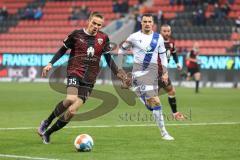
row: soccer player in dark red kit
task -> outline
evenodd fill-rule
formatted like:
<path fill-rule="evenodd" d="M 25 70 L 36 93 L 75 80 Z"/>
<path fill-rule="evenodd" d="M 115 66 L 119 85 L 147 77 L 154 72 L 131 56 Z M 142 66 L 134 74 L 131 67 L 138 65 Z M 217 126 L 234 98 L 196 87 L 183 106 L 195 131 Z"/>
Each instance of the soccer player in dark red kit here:
<path fill-rule="evenodd" d="M 201 63 L 200 59 L 198 59 L 198 52 L 199 48 L 197 43 L 195 43 L 192 50 L 187 54 L 186 59 L 187 73 L 188 71 L 187 76 L 187 80 L 189 81 L 193 77 L 196 83 L 195 88 L 195 93 L 198 93 L 199 91 L 199 82 L 201 78 L 200 68 L 199 64 Z"/>
<path fill-rule="evenodd" d="M 166 48 L 166 52 L 168 60 L 169 61 L 171 56 L 173 56 L 173 58 L 177 66 L 177 68 L 180 72 L 182 69 L 182 68 L 179 63 L 174 42 L 174 41 L 171 40 L 171 29 L 170 25 L 166 24 L 165 24 L 161 26 L 160 30 L 160 34 L 163 36 L 165 48 Z M 177 111 L 176 95 L 176 91 L 174 86 L 172 84 L 170 79 L 168 77 L 168 81 L 169 82 L 165 83 L 159 77 L 158 81 L 159 89 L 163 88 L 168 94 L 168 101 L 170 105 L 173 115 L 176 120 L 183 120 L 185 119 L 183 114 L 182 113 Z M 158 68 L 161 69 L 161 67 Z"/>
<path fill-rule="evenodd" d="M 63 56 L 68 49 L 71 49 L 70 55 L 67 68 L 67 95 L 65 99 L 59 103 L 47 119 L 43 120 L 40 125 L 38 129 L 38 134 L 42 137 L 43 143 L 47 144 L 50 143 L 50 135 L 55 132 L 67 125 L 76 112 L 77 112 L 78 108 L 84 104 L 91 92 L 94 86 L 95 81 L 100 69 L 99 65 L 101 57 L 101 55 L 104 55 L 108 65 L 116 76 L 123 81 L 127 76 L 124 70 L 118 69 L 118 68 L 112 59 L 110 54 L 108 53 L 111 49 L 111 47 L 108 36 L 104 32 L 98 31 L 103 27 L 104 18 L 101 14 L 97 12 L 93 12 L 89 17 L 87 27 L 85 28 L 73 31 L 63 42 L 63 45 L 58 51 L 46 67 L 44 67 L 42 74 L 43 78 L 47 76 L 47 72 L 51 69 L 53 64 Z M 53 120 L 59 116 L 59 119 L 47 130 Z"/>

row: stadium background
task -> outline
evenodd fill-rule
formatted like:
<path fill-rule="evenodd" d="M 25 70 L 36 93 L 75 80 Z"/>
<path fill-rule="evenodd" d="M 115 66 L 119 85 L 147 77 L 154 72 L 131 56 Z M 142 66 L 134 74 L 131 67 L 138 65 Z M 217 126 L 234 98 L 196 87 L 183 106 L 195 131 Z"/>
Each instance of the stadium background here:
<path fill-rule="evenodd" d="M 22 80 L 27 81 L 26 77 L 30 77 L 30 80 L 40 77 L 41 68 L 46 65 L 51 57 L 62 44 L 62 40 L 72 31 L 77 28 L 84 27 L 87 15 L 92 11 L 99 11 L 105 14 L 106 25 L 103 31 L 109 34 L 112 42 L 118 45 L 132 32 L 139 29 L 139 18 L 142 13 L 153 13 L 157 24 L 154 30 L 159 31 L 159 25 L 163 23 L 167 23 L 171 25 L 173 34 L 178 51 L 180 62 L 184 67 L 184 57 L 196 42 L 200 49 L 201 58 L 203 63 L 201 65 L 204 85 L 208 82 L 233 82 L 233 86 L 238 86 L 240 65 L 240 61 L 239 56 L 240 52 L 239 41 L 239 25 L 237 25 L 237 21 L 240 15 L 240 1 L 237 0 L 233 1 L 222 0 L 217 3 L 213 0 L 205 1 L 167 1 L 155 0 L 143 2 L 135 0 L 114 2 L 109 0 L 103 1 L 66 1 L 24 0 L 18 1 L 11 0 L 9 1 L 1 1 L 2 8 L 7 8 L 8 16 L 2 14 L 0 32 L 0 63 L 1 67 L 0 74 L 1 80 Z M 169 65 L 171 78 L 176 82 L 182 79 L 175 70 L 176 66 L 172 60 Z M 102 61 L 103 68 L 100 79 L 105 80 L 110 80 L 109 74 L 104 72 L 110 72 L 106 67 L 106 62 Z M 124 64 L 130 67 L 132 62 L 131 56 L 127 56 L 126 60 L 128 64 Z M 60 61 L 67 61 L 66 56 Z M 112 52 L 116 53 L 117 49 Z"/>
<path fill-rule="evenodd" d="M 238 148 L 240 140 L 238 136 L 240 119 L 239 99 L 240 73 L 240 0 L 131 0 L 127 1 L 119 0 L 119 4 L 111 0 L 0 0 L 0 58 L 0 159 L 27 159 L 21 156 L 43 157 L 65 159 L 79 159 L 79 155 L 74 152 L 72 142 L 75 136 L 83 131 L 93 135 L 96 141 L 95 151 L 89 154 L 81 155 L 81 159 L 121 159 L 119 155 L 124 159 L 167 159 L 236 159 L 240 157 Z M 169 66 L 169 71 L 173 84 L 177 86 L 178 108 L 188 116 L 187 122 L 179 122 L 168 120 L 166 122 L 170 131 L 176 139 L 175 143 L 162 142 L 158 137 L 158 132 L 156 128 L 152 127 L 154 123 L 147 118 L 143 120 L 141 118 L 149 114 L 138 101 L 136 107 L 131 108 L 120 99 L 118 108 L 106 115 L 86 122 L 74 122 L 69 126 L 95 126 L 95 127 L 67 129 L 57 135 L 52 146 L 44 147 L 35 135 L 34 129 L 53 107 L 64 95 L 55 92 L 48 86 L 48 79 L 41 78 L 41 70 L 49 61 L 68 34 L 76 28 L 84 27 L 86 23 L 86 6 L 89 11 L 98 11 L 104 13 L 106 21 L 105 27 L 103 29 L 110 37 L 112 42 L 118 45 L 131 33 L 139 29 L 139 16 L 144 13 L 154 13 L 157 24 L 154 28 L 158 31 L 158 26 L 163 23 L 171 24 L 174 39 L 177 47 L 180 62 L 184 67 L 186 54 L 196 43 L 200 49 L 202 81 L 199 95 L 195 95 L 193 89 L 194 83 L 185 81 L 176 70 L 176 66 L 171 59 Z M 111 85 L 111 72 L 103 59 L 101 63 L 102 69 L 97 82 L 96 88 L 113 94 L 118 97 Z M 82 112 L 93 109 L 100 101 L 91 98 Z M 132 67 L 132 56 L 130 54 L 124 57 L 126 60 L 124 66 L 128 69 Z M 166 115 L 170 115 L 167 98 L 163 96 L 162 100 L 165 107 Z M 68 58 L 68 53 L 56 64 L 55 68 L 65 63 Z M 135 127 L 121 127 L 121 125 L 135 125 Z M 139 121 L 138 112 L 142 116 Z M 113 50 L 113 56 L 117 51 Z"/>

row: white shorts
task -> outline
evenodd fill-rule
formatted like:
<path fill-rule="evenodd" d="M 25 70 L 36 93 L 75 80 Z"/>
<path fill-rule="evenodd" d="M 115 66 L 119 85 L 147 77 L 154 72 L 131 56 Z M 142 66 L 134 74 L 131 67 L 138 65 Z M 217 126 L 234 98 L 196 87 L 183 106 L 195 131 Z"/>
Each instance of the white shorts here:
<path fill-rule="evenodd" d="M 142 71 L 141 65 L 135 65 L 133 66 L 132 79 L 133 90 L 136 94 L 139 97 L 152 98 L 150 97 L 158 96 L 158 69 L 156 64 L 149 67 L 146 70 Z"/>

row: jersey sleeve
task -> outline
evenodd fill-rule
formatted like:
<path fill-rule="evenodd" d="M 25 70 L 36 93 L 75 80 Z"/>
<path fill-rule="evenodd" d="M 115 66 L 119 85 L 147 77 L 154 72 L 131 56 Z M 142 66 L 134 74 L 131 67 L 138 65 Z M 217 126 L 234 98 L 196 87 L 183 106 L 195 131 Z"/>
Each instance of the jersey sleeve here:
<path fill-rule="evenodd" d="M 103 47 L 103 52 L 108 53 L 112 50 L 112 48 L 110 42 L 109 37 L 107 36 L 104 48 Z"/>
<path fill-rule="evenodd" d="M 193 59 L 197 57 L 194 55 L 194 51 L 192 49 L 189 54 L 189 58 L 193 58 Z"/>
<path fill-rule="evenodd" d="M 190 54 L 192 53 L 188 52 L 187 51 L 186 59 L 189 59 L 190 58 Z"/>
<path fill-rule="evenodd" d="M 166 50 L 163 38 L 162 37 L 161 35 L 159 38 L 159 40 L 158 53 L 161 54 L 166 53 Z"/>
<path fill-rule="evenodd" d="M 127 50 L 131 49 L 133 46 L 133 38 L 131 34 L 127 39 L 127 40 L 123 42 L 119 48 L 118 54 L 123 54 L 127 52 Z"/>
<path fill-rule="evenodd" d="M 72 49 L 74 45 L 75 41 L 74 38 L 74 34 L 75 36 L 76 31 L 74 31 L 66 37 L 63 41 L 63 45 L 68 49 Z"/>
<path fill-rule="evenodd" d="M 116 76 L 118 72 L 118 68 L 116 64 L 110 54 L 111 53 L 105 53 L 104 56 L 107 63 L 109 67 Z"/>
<path fill-rule="evenodd" d="M 160 59 L 161 59 L 161 62 L 162 66 L 166 67 L 167 69 L 168 62 L 166 54 L 166 48 L 165 47 L 163 38 L 160 36 L 159 43 L 158 51 Z"/>
<path fill-rule="evenodd" d="M 174 42 L 173 44 L 173 48 L 172 55 L 175 62 L 177 65 L 179 62 L 177 52 L 177 50 Z"/>
<path fill-rule="evenodd" d="M 174 52 L 172 53 L 173 59 L 177 65 L 178 62 L 179 63 L 178 57 L 176 52 Z"/>
<path fill-rule="evenodd" d="M 67 49 L 66 47 L 62 46 L 57 52 L 54 56 L 49 63 L 53 64 L 52 65 L 57 61 L 66 53 Z"/>
<path fill-rule="evenodd" d="M 175 43 L 173 43 L 173 49 L 172 53 L 175 54 L 173 53 L 177 53 L 177 49 L 176 48 Z"/>

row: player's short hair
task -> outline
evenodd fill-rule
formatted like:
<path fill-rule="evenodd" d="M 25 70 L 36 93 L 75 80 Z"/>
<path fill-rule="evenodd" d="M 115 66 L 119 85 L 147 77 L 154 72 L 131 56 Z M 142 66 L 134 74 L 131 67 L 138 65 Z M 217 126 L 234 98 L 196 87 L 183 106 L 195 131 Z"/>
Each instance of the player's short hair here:
<path fill-rule="evenodd" d="M 168 24 L 162 24 L 161 27 L 172 27 Z"/>
<path fill-rule="evenodd" d="M 92 12 L 89 17 L 89 19 L 92 19 L 93 17 L 97 17 L 101 19 L 104 19 L 104 16 L 99 12 Z"/>
<path fill-rule="evenodd" d="M 164 24 L 160 26 L 160 29 L 162 29 L 162 27 L 169 27 L 171 30 L 171 26 L 168 24 Z"/>
<path fill-rule="evenodd" d="M 149 13 L 145 13 L 147 14 L 143 14 L 141 18 L 142 21 L 143 17 L 152 17 L 152 19 L 154 19 L 153 15 Z"/>

